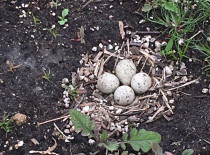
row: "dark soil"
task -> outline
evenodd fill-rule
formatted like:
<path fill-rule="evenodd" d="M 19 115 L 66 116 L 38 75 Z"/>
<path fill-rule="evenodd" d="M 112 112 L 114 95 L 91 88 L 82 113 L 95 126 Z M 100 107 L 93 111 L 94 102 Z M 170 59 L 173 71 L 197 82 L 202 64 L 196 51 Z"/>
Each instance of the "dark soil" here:
<path fill-rule="evenodd" d="M 19 112 L 25 114 L 28 118 L 27 123 L 21 126 L 15 126 L 12 131 L 6 135 L 4 131 L 0 129 L 0 153 L 3 152 L 7 155 L 20 155 L 29 154 L 29 150 L 44 150 L 53 145 L 52 134 L 54 130 L 54 124 L 50 123 L 37 127 L 37 122 L 40 122 L 58 117 L 68 112 L 65 108 L 56 106 L 57 101 L 62 98 L 61 80 L 66 77 L 70 79 L 71 72 L 75 72 L 78 67 L 81 67 L 79 62 L 83 53 L 90 52 L 93 46 L 98 46 L 99 42 L 111 40 L 114 43 L 122 43 L 119 33 L 118 21 L 125 21 L 134 27 L 135 30 L 140 30 L 145 31 L 147 26 L 153 30 L 158 29 L 148 23 L 142 24 L 138 24 L 142 17 L 134 13 L 138 9 L 140 4 L 127 0 L 120 5 L 119 1 L 104 0 L 103 2 L 92 2 L 83 9 L 81 9 L 84 4 L 81 0 L 61 1 L 61 5 L 57 9 L 51 8 L 48 1 L 44 0 L 40 1 L 36 0 L 31 1 L 27 0 L 16 1 L 16 3 L 3 0 L 0 3 L 0 77 L 3 81 L 0 85 L 0 117 L 5 111 L 10 117 Z M 199 84 L 186 87 L 183 91 L 191 95 L 187 95 L 183 94 L 176 100 L 173 120 L 169 122 L 163 119 L 161 119 L 149 124 L 141 124 L 139 127 L 158 132 L 162 135 L 162 140 L 160 144 L 164 150 L 179 154 L 186 148 L 191 148 L 195 150 L 195 154 L 207 155 L 210 150 L 210 145 L 205 141 L 210 141 L 209 126 L 210 121 L 209 108 L 210 98 L 201 93 L 202 89 L 208 87 L 209 80 L 201 70 L 202 64 L 198 61 L 189 63 L 186 61 L 188 69 L 188 73 L 193 75 L 194 79 L 200 77 L 201 79 Z M 88 144 L 88 139 L 78 135 L 71 143 L 66 143 L 62 140 L 57 140 L 58 145 L 54 152 L 64 155 L 81 153 L 82 152 L 86 154 L 99 150 L 96 145 L 93 147 Z M 58 17 L 64 8 L 68 8 L 70 12 L 68 16 L 68 26 L 65 30 L 57 23 Z M 77 33 L 82 25 L 85 29 L 85 44 L 70 40 L 77 38 Z M 48 31 L 43 31 L 43 28 L 50 28 L 54 23 L 57 27 L 59 36 L 55 39 Z M 43 74 L 43 68 L 51 71 L 51 82 L 42 78 Z M 8 71 L 9 68 L 6 62 L 8 60 L 16 65 L 22 64 L 20 68 L 15 69 L 11 72 Z M 28 14 L 29 9 L 42 23 L 34 25 L 32 16 Z M 24 145 L 17 150 L 13 147 L 19 140 L 24 140 Z M 35 146 L 31 141 L 32 138 L 36 138 L 40 144 Z M 28 8 L 21 8 L 17 9 L 22 3 L 26 4 L 30 4 Z M 25 10 L 27 17 L 18 17 L 22 14 L 22 10 Z M 59 120 L 55 123 L 62 129 L 63 125 Z M 99 30 L 93 31 L 89 29 L 99 26 Z M 52 12 L 56 12 L 56 16 L 51 16 Z M 10 145 L 13 149 L 9 151 Z M 198 53 L 192 54 L 197 55 Z"/>

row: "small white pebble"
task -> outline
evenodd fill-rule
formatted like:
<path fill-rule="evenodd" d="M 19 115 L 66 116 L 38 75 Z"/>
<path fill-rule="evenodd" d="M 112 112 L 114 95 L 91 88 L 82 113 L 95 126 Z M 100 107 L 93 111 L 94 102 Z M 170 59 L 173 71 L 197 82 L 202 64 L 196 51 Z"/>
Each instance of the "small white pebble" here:
<path fill-rule="evenodd" d="M 140 24 L 147 22 L 143 19 L 139 21 L 139 25 Z"/>
<path fill-rule="evenodd" d="M 150 28 L 148 27 L 145 29 L 148 31 L 150 31 Z"/>
<path fill-rule="evenodd" d="M 91 139 L 89 139 L 88 143 L 91 145 L 95 143 L 95 140 Z"/>
<path fill-rule="evenodd" d="M 90 108 L 89 106 L 84 106 L 86 107 L 83 107 L 82 111 L 84 112 L 88 112 Z"/>
<path fill-rule="evenodd" d="M 94 46 L 92 49 L 92 51 L 96 52 L 97 51 L 97 47 Z"/>
<path fill-rule="evenodd" d="M 172 99 L 168 101 L 170 102 L 168 103 L 173 104 L 175 102 L 174 99 Z"/>
<path fill-rule="evenodd" d="M 119 46 L 116 46 L 115 48 L 116 52 L 119 48 Z"/>
<path fill-rule="evenodd" d="M 122 111 L 122 109 L 118 109 L 116 112 L 116 114 L 120 114 Z"/>
<path fill-rule="evenodd" d="M 23 141 L 19 141 L 18 144 L 19 147 L 23 146 L 24 142 Z"/>
<path fill-rule="evenodd" d="M 109 106 L 109 110 L 114 110 L 114 106 Z"/>
<path fill-rule="evenodd" d="M 67 123 L 66 128 L 70 128 L 71 127 L 69 123 L 68 125 Z"/>
<path fill-rule="evenodd" d="M 69 129 L 65 129 L 64 132 L 64 133 L 69 134 L 70 132 L 70 130 Z"/>
<path fill-rule="evenodd" d="M 142 47 L 147 48 L 149 47 L 149 42 L 147 42 L 143 44 Z"/>
<path fill-rule="evenodd" d="M 159 41 L 155 41 L 155 46 L 156 48 L 160 48 L 161 47 L 161 43 Z"/>
<path fill-rule="evenodd" d="M 30 4 L 25 4 L 25 7 L 26 9 L 29 5 Z"/>
<path fill-rule="evenodd" d="M 69 83 L 69 80 L 67 78 L 63 78 L 62 83 L 67 84 L 65 83 Z"/>
<path fill-rule="evenodd" d="M 167 42 L 163 41 L 162 44 L 162 46 L 166 46 L 167 44 Z"/>
<path fill-rule="evenodd" d="M 108 46 L 109 51 L 110 50 L 114 49 L 113 48 L 113 47 L 110 43 Z"/>
<path fill-rule="evenodd" d="M 180 45 L 184 44 L 184 39 L 180 38 L 182 39 L 179 39 L 178 44 Z"/>
<path fill-rule="evenodd" d="M 121 126 L 118 125 L 117 128 L 117 130 L 121 132 L 122 130 Z"/>
<path fill-rule="evenodd" d="M 64 103 L 68 103 L 66 104 L 70 103 L 70 98 L 65 98 L 64 101 Z"/>
<path fill-rule="evenodd" d="M 103 48 L 103 44 L 101 43 L 99 43 L 99 47 L 102 49 Z"/>
<path fill-rule="evenodd" d="M 208 89 L 207 88 L 203 88 L 202 91 L 202 93 L 206 94 L 207 92 L 208 94 Z"/>
<path fill-rule="evenodd" d="M 69 104 L 67 103 L 65 103 L 65 108 L 69 108 Z"/>

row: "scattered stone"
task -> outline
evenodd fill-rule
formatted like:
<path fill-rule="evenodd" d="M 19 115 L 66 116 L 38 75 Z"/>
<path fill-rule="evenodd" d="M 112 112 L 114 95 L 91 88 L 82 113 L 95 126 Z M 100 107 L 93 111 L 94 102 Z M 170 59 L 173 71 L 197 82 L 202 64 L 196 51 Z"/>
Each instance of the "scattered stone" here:
<path fill-rule="evenodd" d="M 24 142 L 23 141 L 19 141 L 17 145 L 19 146 L 17 147 L 19 147 L 23 146 Z"/>
<path fill-rule="evenodd" d="M 97 47 L 94 46 L 92 49 L 92 51 L 96 52 L 97 51 Z"/>
<path fill-rule="evenodd" d="M 139 21 L 139 24 L 145 23 L 147 21 L 143 19 Z"/>
<path fill-rule="evenodd" d="M 174 99 L 172 99 L 168 101 L 170 102 L 168 103 L 173 104 L 175 102 Z"/>
<path fill-rule="evenodd" d="M 86 107 L 83 107 L 82 111 L 86 113 L 89 112 L 90 108 L 89 106 L 84 106 Z"/>
<path fill-rule="evenodd" d="M 164 41 L 160 44 L 163 46 L 166 46 L 167 44 L 168 43 Z"/>
<path fill-rule="evenodd" d="M 64 129 L 64 133 L 69 134 L 70 132 L 70 130 L 68 129 Z"/>
<path fill-rule="evenodd" d="M 109 110 L 113 111 L 114 110 L 114 106 L 109 106 Z"/>
<path fill-rule="evenodd" d="M 207 92 L 208 94 L 208 89 L 207 88 L 203 88 L 202 91 L 202 93 L 206 94 Z"/>
<path fill-rule="evenodd" d="M 64 103 L 69 104 L 70 102 L 70 98 L 65 98 L 64 101 Z"/>
<path fill-rule="evenodd" d="M 103 48 L 103 44 L 101 43 L 99 43 L 99 48 L 103 49 L 101 48 Z"/>
<path fill-rule="evenodd" d="M 14 120 L 17 125 L 21 125 L 26 123 L 27 116 L 23 114 L 19 113 L 15 114 L 12 118 L 13 122 Z"/>
<path fill-rule="evenodd" d="M 67 103 L 65 103 L 65 108 L 69 108 L 70 105 Z"/>
<path fill-rule="evenodd" d="M 168 77 L 172 75 L 172 71 L 170 67 L 166 66 L 165 69 L 166 76 Z"/>
<path fill-rule="evenodd" d="M 112 50 L 113 48 L 113 47 L 110 43 L 108 46 L 108 50 Z"/>
<path fill-rule="evenodd" d="M 69 81 L 67 78 L 64 78 L 62 81 L 62 83 L 66 84 L 70 82 Z"/>
<path fill-rule="evenodd" d="M 95 140 L 91 139 L 89 139 L 88 143 L 91 145 L 95 143 Z"/>
<path fill-rule="evenodd" d="M 120 114 L 122 111 L 122 109 L 118 109 L 116 112 L 116 114 Z"/>

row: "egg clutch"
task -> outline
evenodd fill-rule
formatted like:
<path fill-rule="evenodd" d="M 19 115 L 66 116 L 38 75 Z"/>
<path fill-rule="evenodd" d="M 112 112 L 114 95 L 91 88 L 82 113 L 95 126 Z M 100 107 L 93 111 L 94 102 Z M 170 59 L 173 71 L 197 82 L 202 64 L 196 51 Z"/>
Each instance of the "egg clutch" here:
<path fill-rule="evenodd" d="M 114 99 L 117 104 L 122 105 L 127 105 L 131 104 L 134 100 L 135 98 L 135 94 L 141 94 L 146 92 L 150 88 L 152 84 L 152 80 L 150 76 L 144 72 L 136 73 L 137 71 L 136 67 L 132 60 L 127 59 L 123 59 L 125 60 L 121 60 L 117 65 L 115 71 L 116 75 L 106 72 L 99 77 L 97 81 L 97 86 L 99 90 L 103 93 L 108 94 L 110 94 L 114 92 Z"/>

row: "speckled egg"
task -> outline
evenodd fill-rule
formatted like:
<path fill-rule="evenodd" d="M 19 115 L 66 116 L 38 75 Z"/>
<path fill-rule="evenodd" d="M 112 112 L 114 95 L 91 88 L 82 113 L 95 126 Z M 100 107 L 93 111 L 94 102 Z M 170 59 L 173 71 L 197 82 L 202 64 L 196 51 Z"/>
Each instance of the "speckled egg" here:
<path fill-rule="evenodd" d="M 132 88 L 128 86 L 124 85 L 119 87 L 118 87 L 114 93 L 114 99 L 117 104 L 121 105 L 125 106 L 123 105 L 128 105 L 132 103 L 133 102 L 135 98 L 135 94 Z"/>
<path fill-rule="evenodd" d="M 135 75 L 134 76 L 131 81 L 131 86 L 133 89 L 135 93 L 140 94 L 145 92 L 150 88 L 152 84 L 152 80 L 150 76 L 147 74 L 143 72 L 139 73 Z"/>
<path fill-rule="evenodd" d="M 116 69 L 116 76 L 119 78 L 120 82 L 124 85 L 129 85 L 131 84 L 131 80 L 132 78 L 136 73 L 136 67 L 132 60 L 127 59 L 123 59 L 125 60 L 122 60 L 117 64 Z"/>
<path fill-rule="evenodd" d="M 114 75 L 110 73 L 106 73 L 108 72 L 105 73 L 98 78 L 97 82 L 97 86 L 99 90 L 103 93 L 109 94 L 110 93 L 114 92 L 118 87 L 120 83 L 118 78 Z"/>

